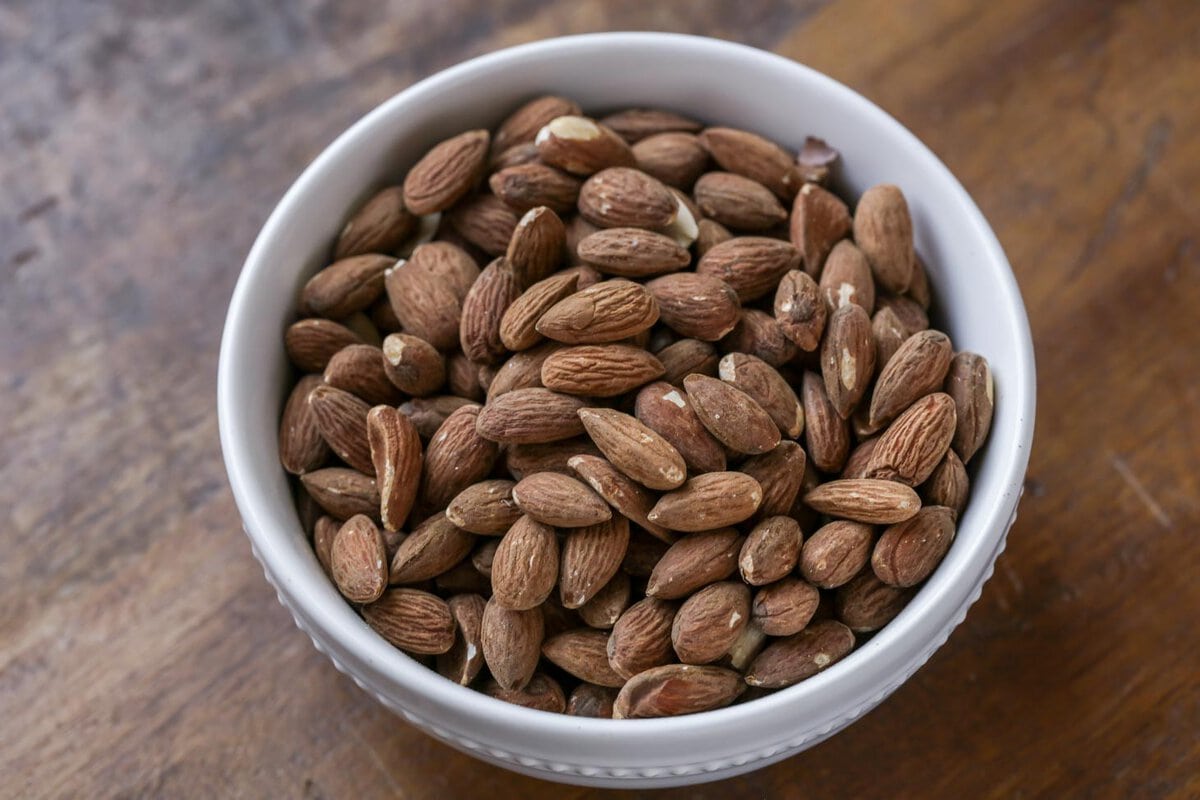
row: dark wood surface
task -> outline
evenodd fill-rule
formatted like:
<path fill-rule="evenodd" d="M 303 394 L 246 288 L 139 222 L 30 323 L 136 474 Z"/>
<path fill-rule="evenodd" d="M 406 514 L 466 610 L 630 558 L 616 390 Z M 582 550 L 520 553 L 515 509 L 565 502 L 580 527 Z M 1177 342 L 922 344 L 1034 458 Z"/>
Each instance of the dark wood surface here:
<path fill-rule="evenodd" d="M 754 775 L 662 795 L 677 798 L 847 797 L 1196 797 L 1200 792 L 1200 131 L 1200 3 L 1068 0 L 677 3 L 430 0 L 386 3 L 7 0 L 0 8 L 0 381 L 0 796 L 589 797 L 604 794 L 521 778 L 458 754 L 400 722 L 333 669 L 279 607 L 243 537 L 220 460 L 214 403 L 216 354 L 226 304 L 251 239 L 289 182 L 339 132 L 372 106 L 426 74 L 492 48 L 564 33 L 608 29 L 684 30 L 745 41 L 809 63 L 875 99 L 933 147 L 974 195 L 1004 244 L 1023 289 L 1035 337 L 1040 378 L 1038 432 L 1020 517 L 983 599 L 930 663 L 875 712 L 823 745 Z"/>

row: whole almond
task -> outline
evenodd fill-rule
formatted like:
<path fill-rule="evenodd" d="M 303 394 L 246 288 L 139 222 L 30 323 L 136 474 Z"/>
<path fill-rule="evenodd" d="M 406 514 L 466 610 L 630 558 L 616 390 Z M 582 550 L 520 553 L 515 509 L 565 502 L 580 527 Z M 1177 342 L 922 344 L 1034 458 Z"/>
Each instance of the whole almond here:
<path fill-rule="evenodd" d="M 840 471 L 846 460 L 849 449 L 849 427 L 846 421 L 840 417 L 827 396 L 823 379 L 815 373 L 805 372 L 802 379 L 802 401 L 805 414 L 805 440 L 808 453 L 816 467 L 824 472 L 835 473 Z"/>
<path fill-rule="evenodd" d="M 358 514 L 375 515 L 380 511 L 380 496 L 374 479 L 356 470 L 337 467 L 331 467 L 308 472 L 300 476 L 301 483 L 316 503 L 337 520 L 346 520 Z"/>
<path fill-rule="evenodd" d="M 498 455 L 498 448 L 494 442 L 481 436 L 475 428 L 483 413 L 478 405 L 470 404 L 457 409 L 448 416 L 431 439 L 426 449 L 420 498 L 427 509 L 444 508 L 449 501 L 462 490 L 484 478 L 490 473 Z"/>
<path fill-rule="evenodd" d="M 541 365 L 549 355 L 564 345 L 553 342 L 544 342 L 529 349 L 511 355 L 496 371 L 487 389 L 487 397 L 490 401 L 507 392 L 519 389 L 536 388 L 541 387 Z M 514 306 L 522 301 L 519 297 Z M 541 340 L 540 334 L 533 333 Z"/>
<path fill-rule="evenodd" d="M 540 609 L 516 610 L 503 608 L 494 596 L 486 604 L 481 623 L 481 642 L 484 659 L 495 681 L 502 687 L 508 690 L 520 689 L 529 683 L 537 667 L 544 633 L 542 613 Z"/>
<path fill-rule="evenodd" d="M 575 437 L 550 443 L 516 444 L 506 446 L 506 467 L 513 477 L 519 480 L 539 472 L 557 472 L 571 475 L 572 471 L 568 463 L 574 456 L 585 455 L 599 457 L 601 453 L 587 437 Z"/>
<path fill-rule="evenodd" d="M 931 293 L 926 268 L 920 256 L 915 254 L 913 265 L 913 272 L 909 287 L 906 291 L 907 295 L 923 309 L 928 310 L 931 304 Z"/>
<path fill-rule="evenodd" d="M 796 345 L 784 334 L 782 326 L 771 314 L 752 308 L 745 308 L 741 311 L 737 326 L 719 344 L 724 353 L 737 352 L 748 354 L 760 359 L 773 367 L 781 367 L 794 359 L 798 351 Z"/>
<path fill-rule="evenodd" d="M 506 250 L 506 259 L 520 288 L 525 289 L 550 276 L 562 262 L 566 239 L 565 227 L 557 214 L 552 209 L 539 205 L 525 212 L 515 227 Z"/>
<path fill-rule="evenodd" d="M 510 350 L 518 351 L 530 349 L 544 338 L 535 330 L 535 323 L 546 311 L 560 300 L 574 292 L 578 279 L 578 275 L 558 273 L 534 284 L 521 294 L 508 308 L 502 318 L 499 332 L 502 343 Z"/>
<path fill-rule="evenodd" d="M 288 327 L 285 336 L 285 349 L 290 360 L 299 369 L 306 372 L 323 372 L 332 356 L 347 346 L 362 343 L 358 335 L 343 325 L 331 320 L 316 318 L 302 319 Z"/>
<path fill-rule="evenodd" d="M 378 406 L 371 409 L 367 416 L 368 441 L 380 496 L 379 513 L 385 528 L 395 532 L 404 526 L 417 496 L 423 465 L 423 455 L 418 431 L 409 418 L 390 406 Z"/>
<path fill-rule="evenodd" d="M 619 341 L 648 329 L 659 319 L 657 302 L 644 286 L 625 280 L 609 280 L 591 286 L 561 300 L 544 313 L 535 326 L 539 333 L 557 341 L 569 344 L 599 344 Z"/>
<path fill-rule="evenodd" d="M 425 396 L 435 393 L 446 381 L 446 361 L 432 344 L 416 336 L 402 333 L 392 333 L 384 339 L 382 351 L 372 348 L 377 354 L 376 359 L 389 386 L 413 396 Z M 377 403 L 386 401 L 376 399 Z"/>
<path fill-rule="evenodd" d="M 490 592 L 490 583 L 495 556 L 501 540 L 492 538 L 479 542 L 472 554 L 470 560 L 473 568 L 482 576 L 488 579 Z"/>
<path fill-rule="evenodd" d="M 581 184 L 579 179 L 543 163 L 531 162 L 498 170 L 489 177 L 489 186 L 494 194 L 519 213 L 524 213 L 535 207 L 544 206 L 559 214 L 567 213 L 575 208 Z"/>
<path fill-rule="evenodd" d="M 780 441 L 779 429 L 769 415 L 750 396 L 726 382 L 703 375 L 691 375 L 684 379 L 684 385 L 690 402 L 700 420 L 713 436 L 725 446 L 738 453 L 753 454 L 764 453 L 774 448 Z"/>
<path fill-rule="evenodd" d="M 481 481 L 462 490 L 450 502 L 446 509 L 446 516 L 456 526 L 472 533 L 484 535 L 502 535 L 520 518 L 521 512 L 513 498 L 514 482 L 510 480 L 495 479 Z"/>
<path fill-rule="evenodd" d="M 744 581 L 751 586 L 761 586 L 782 579 L 796 567 L 802 547 L 802 534 L 799 524 L 792 518 L 785 516 L 771 516 L 759 522 L 747 536 L 739 555 L 739 570 Z"/>
<path fill-rule="evenodd" d="M 344 348 L 331 358 L 325 370 L 324 379 L 326 384 L 348 392 L 370 404 L 393 404 L 402 400 L 402 394 L 389 380 L 384 367 L 384 359 L 379 347 L 363 344 L 356 344 Z"/>
<path fill-rule="evenodd" d="M 398 410 L 412 421 L 422 439 L 428 440 L 433 437 L 451 413 L 465 405 L 476 405 L 466 398 L 447 395 L 439 395 L 425 398 L 412 398 L 399 406 Z"/>
<path fill-rule="evenodd" d="M 913 590 L 892 587 L 879 580 L 871 570 L 866 570 L 836 591 L 835 604 L 838 617 L 852 631 L 865 633 L 879 630 L 898 615 L 908 603 L 913 595 Z"/>
<path fill-rule="evenodd" d="M 462 299 L 457 293 L 455 283 L 447 276 L 434 274 L 423 268 L 415 258 L 415 252 L 414 259 L 396 264 L 386 275 L 385 286 L 391 306 L 404 331 L 428 342 L 440 350 L 447 350 L 458 346 Z"/>
<path fill-rule="evenodd" d="M 808 135 L 797 157 L 797 166 L 803 180 L 824 185 L 828 182 L 831 169 L 839 157 L 838 151 L 830 146 L 822 139 Z"/>
<path fill-rule="evenodd" d="M 611 508 L 603 499 L 585 484 L 566 475 L 554 472 L 544 472 L 526 476 L 513 489 L 513 500 L 522 512 L 536 520 L 548 525 L 571 528 L 598 524 L 612 518 Z"/>
<path fill-rule="evenodd" d="M 460 562 L 469 554 L 476 541 L 474 536 L 459 528 L 447 519 L 444 513 L 439 512 L 421 523 L 401 544 L 392 560 L 390 578 L 392 584 L 413 584 L 436 577 Z"/>
<path fill-rule="evenodd" d="M 463 239 L 493 257 L 505 255 L 512 236 L 519 223 L 518 215 L 499 198 L 491 194 L 478 194 L 459 203 L 448 213 L 448 221 Z"/>
<path fill-rule="evenodd" d="M 339 590 L 346 599 L 354 603 L 369 603 L 379 599 L 388 583 L 388 569 L 385 546 L 382 536 L 370 518 L 364 515 L 356 515 L 343 524 L 333 540 L 330 555 L 330 567 L 333 579 Z"/>
<path fill-rule="evenodd" d="M 674 343 L 656 352 L 656 354 L 666 371 L 663 377 L 664 382 L 677 386 L 681 386 L 684 378 L 689 374 L 716 375 L 719 358 L 714 347 L 707 342 L 689 338 Z"/>
<path fill-rule="evenodd" d="M 851 216 L 845 203 L 831 192 L 813 183 L 805 183 L 795 198 L 790 217 L 789 228 L 790 240 L 803 253 L 805 273 L 815 278 L 822 275 L 822 269 L 835 244 L 846 237 L 851 229 Z"/>
<path fill-rule="evenodd" d="M 676 216 L 678 202 L 664 184 L 639 170 L 627 167 L 612 167 L 596 173 L 586 180 L 581 188 L 577 205 L 580 214 L 588 221 L 601 228 L 633 227 L 654 230 L 665 228 Z"/>
<path fill-rule="evenodd" d="M 656 501 L 650 492 L 623 474 L 604 458 L 586 454 L 571 456 L 567 465 L 611 506 L 624 516 L 635 522 L 655 536 L 665 541 L 672 541 L 673 537 L 668 530 L 649 520 L 647 516 Z"/>
<path fill-rule="evenodd" d="M 884 307 L 876 311 L 872 320 L 872 334 L 875 342 L 876 354 L 876 367 L 879 372 L 883 370 L 910 334 L 900 321 L 891 307 Z"/>
<path fill-rule="evenodd" d="M 618 674 L 627 679 L 648 669 L 668 663 L 673 659 L 671 633 L 677 608 L 676 604 L 648 596 L 633 604 L 623 613 L 614 626 L 607 644 L 607 652 L 610 665 Z"/>
<path fill-rule="evenodd" d="M 635 415 L 638 420 L 661 436 L 677 450 L 689 468 L 696 472 L 715 472 L 724 471 L 726 467 L 725 453 L 721 445 L 701 422 L 685 392 L 677 387 L 660 381 L 648 385 L 639 391 L 635 403 Z"/>
<path fill-rule="evenodd" d="M 480 690 L 485 694 L 505 702 L 537 710 L 555 713 L 564 713 L 566 709 L 566 698 L 560 685 L 553 679 L 541 673 L 536 673 L 521 689 L 506 689 L 493 679 L 484 683 Z"/>
<path fill-rule="evenodd" d="M 602 123 L 610 128 L 632 145 L 649 137 L 666 132 L 695 132 L 701 129 L 701 123 L 677 113 L 661 109 L 630 108 L 610 114 L 601 119 Z"/>
<path fill-rule="evenodd" d="M 647 596 L 665 599 L 676 599 L 685 597 L 704 585 L 727 578 L 736 571 L 738 558 L 743 539 L 734 528 L 725 528 L 692 534 L 681 538 L 669 548 L 656 564 L 649 578 L 646 590 Z"/>
<path fill-rule="evenodd" d="M 915 515 L 920 507 L 920 499 L 911 488 L 895 481 L 874 479 L 849 479 L 826 482 L 804 495 L 804 503 L 819 512 L 833 517 L 874 524 L 889 524 L 903 521 Z"/>
<path fill-rule="evenodd" d="M 671 664 L 650 669 L 634 676 L 622 687 L 614 704 L 614 719 L 626 719 L 673 716 L 695 713 L 723 707 L 733 702 L 746 688 L 739 673 L 721 667 Z"/>
<path fill-rule="evenodd" d="M 332 580 L 332 547 L 333 541 L 341 527 L 341 523 L 330 515 L 324 515 L 318 518 L 314 526 L 313 539 L 313 549 L 318 561 L 328 577 Z"/>
<path fill-rule="evenodd" d="M 869 261 L 877 284 L 890 292 L 903 293 L 910 285 L 914 259 L 912 222 L 904 195 L 898 187 L 888 184 L 880 184 L 867 189 L 860 198 L 854 214 L 853 225 L 854 239 Z"/>
<path fill-rule="evenodd" d="M 366 254 L 341 259 L 321 270 L 308 281 L 301 292 L 301 306 L 307 313 L 330 318 L 342 318 L 368 307 L 383 293 L 385 271 L 395 263 L 395 258 L 376 254 Z"/>
<path fill-rule="evenodd" d="M 726 654 L 745 628 L 750 616 L 750 590 L 737 580 L 710 584 L 684 601 L 675 617 L 672 628 L 672 645 L 681 662 L 689 664 L 704 664 L 714 662 Z"/>
<path fill-rule="evenodd" d="M 528 516 L 521 516 L 509 529 L 500 541 L 490 566 L 493 600 L 504 607 L 519 610 L 533 609 L 542 604 L 551 593 L 559 576 L 559 544 L 553 528 Z"/>
<path fill-rule="evenodd" d="M 631 582 L 628 574 L 619 570 L 611 580 L 587 602 L 578 608 L 578 615 L 589 627 L 606 631 L 611 629 L 629 604 L 631 592 Z M 609 637 L 605 633 L 605 641 Z"/>
<path fill-rule="evenodd" d="M 801 259 L 800 251 L 788 242 L 761 236 L 738 236 L 716 245 L 707 251 L 697 262 L 696 273 L 716 276 L 734 288 L 743 303 L 760 298 L 775 290 L 779 282 L 788 272 L 799 268 Z"/>
<path fill-rule="evenodd" d="M 596 408 L 584 408 L 577 413 L 591 439 L 613 465 L 634 480 L 651 489 L 668 490 L 680 486 L 686 478 L 686 465 L 681 455 L 669 442 L 633 417 L 610 409 Z"/>
<path fill-rule="evenodd" d="M 789 384 L 773 367 L 755 356 L 738 353 L 732 353 L 723 357 L 719 363 L 718 372 L 720 379 L 747 394 L 771 417 L 783 435 L 794 439 L 800 435 L 804 426 L 804 412 L 799 400 Z"/>
<path fill-rule="evenodd" d="M 865 310 L 856 304 L 849 304 L 839 308 L 830 315 L 821 349 L 821 364 L 826 393 L 834 409 L 842 419 L 847 419 L 867 390 L 875 368 L 875 345 L 871 329 L 871 322 Z"/>
<path fill-rule="evenodd" d="M 788 214 L 774 194 L 762 184 L 748 178 L 729 172 L 714 171 L 702 175 L 696 182 L 693 190 L 695 201 L 704 216 L 715 220 L 731 229 L 741 231 L 764 231 L 788 219 Z"/>
<path fill-rule="evenodd" d="M 628 144 L 618 135 L 606 126 L 586 117 L 574 115 L 563 115 L 549 121 L 538 132 L 535 139 L 539 154 L 543 162 L 577 175 L 589 175 L 610 167 L 632 167 L 636 161 Z"/>
<path fill-rule="evenodd" d="M 955 536 L 954 511 L 944 506 L 925 506 L 912 519 L 887 527 L 872 551 L 871 563 L 874 573 L 884 583 L 901 588 L 913 587 L 925 580 L 933 571 L 945 555 Z"/>
<path fill-rule="evenodd" d="M 471 287 L 478 278 L 481 271 L 475 258 L 462 247 L 447 241 L 433 241 L 421 244 L 414 249 L 407 263 L 411 267 L 427 273 L 450 286 L 456 296 L 460 301 L 465 298 Z"/>
<path fill-rule="evenodd" d="M 690 192 L 696 180 L 703 172 L 708 164 L 709 154 L 694 134 L 683 132 L 666 132 L 649 136 L 633 145 L 632 149 L 638 168 L 669 186 Z"/>
<path fill-rule="evenodd" d="M 924 482 L 944 457 L 955 431 L 955 405 L 950 396 L 943 393 L 929 394 L 914 403 L 885 430 L 873 451 L 867 469 L 867 478 L 880 478 L 915 486 Z"/>
<path fill-rule="evenodd" d="M 571 609 L 580 607 L 594 597 L 613 577 L 621 565 L 629 541 L 630 529 L 627 518 L 615 514 L 612 519 L 591 526 L 574 528 L 567 531 L 563 545 L 559 577 L 560 598 L 565 607 Z"/>
<path fill-rule="evenodd" d="M 783 200 L 790 200 L 800 188 L 801 182 L 791 155 L 773 142 L 750 132 L 731 128 L 711 127 L 706 129 L 698 136 L 701 142 L 722 169 L 738 174 L 764 185 Z"/>
<path fill-rule="evenodd" d="M 308 401 L 315 423 L 332 451 L 348 464 L 361 472 L 371 474 L 373 470 L 367 437 L 366 418 L 370 405 L 348 392 L 326 385 L 321 385 L 312 389 L 308 396 Z"/>
<path fill-rule="evenodd" d="M 848 627 L 836 621 L 826 620 L 813 624 L 796 634 L 773 643 L 763 650 L 751 665 L 745 679 L 749 685 L 770 688 L 781 688 L 795 684 L 825 669 L 845 656 L 853 649 L 855 642 L 854 634 Z"/>
<path fill-rule="evenodd" d="M 409 171 L 404 182 L 404 203 L 412 213 L 419 215 L 432 214 L 449 208 L 468 193 L 479 180 L 486 166 L 490 137 L 486 130 L 472 130 L 443 141 L 431 149 Z"/>
<path fill-rule="evenodd" d="M 928 316 L 923 308 L 908 296 L 890 294 L 884 293 L 877 296 L 877 308 L 890 308 L 909 335 L 930 327 L 930 322 Z"/>
<path fill-rule="evenodd" d="M 697 238 L 695 244 L 695 252 L 698 257 L 702 257 L 715 246 L 733 238 L 733 234 L 724 226 L 714 220 L 706 219 L 699 219 L 697 225 Z"/>
<path fill-rule="evenodd" d="M 541 371 L 542 383 L 546 388 L 568 394 L 595 397 L 611 397 L 624 394 L 661 376 L 666 371 L 658 359 L 641 348 L 618 344 L 602 345 L 582 345 L 563 348 L 550 355 L 543 363 Z"/>
<path fill-rule="evenodd" d="M 576 102 L 557 96 L 547 95 L 530 100 L 507 117 L 499 126 L 493 138 L 493 151 L 500 152 L 523 143 L 532 143 L 540 129 L 556 117 L 579 114 L 581 109 Z"/>
<path fill-rule="evenodd" d="M 922 487 L 922 495 L 926 504 L 944 506 L 951 509 L 956 520 L 965 506 L 969 491 L 969 479 L 962 461 L 951 448 Z"/>
<path fill-rule="evenodd" d="M 608 661 L 606 649 L 609 636 L 607 632 L 588 628 L 583 628 L 564 632 L 546 640 L 542 646 L 542 653 L 546 659 L 580 680 L 596 685 L 618 688 L 625 683 L 625 679 L 614 671 Z"/>
<path fill-rule="evenodd" d="M 417 217 L 404 206 L 402 186 L 386 187 L 374 195 L 351 216 L 339 235 L 334 252 L 335 260 L 368 253 L 394 253 L 417 229 Z"/>
<path fill-rule="evenodd" d="M 773 308 L 775 317 L 784 335 L 801 349 L 809 353 L 816 349 L 824 332 L 828 313 L 826 306 L 821 300 L 818 285 L 807 273 L 797 270 L 790 270 L 781 278 L 776 291 Z"/>
<path fill-rule="evenodd" d="M 961 352 L 954 356 L 946 378 L 945 391 L 953 400 L 956 411 L 956 426 L 953 438 L 953 447 L 963 462 L 968 463 L 987 437 L 991 424 L 994 406 L 994 388 L 992 376 L 986 360 L 981 356 L 968 352 Z"/>
<path fill-rule="evenodd" d="M 285 405 L 280 424 L 279 441 L 280 462 L 288 472 L 299 475 L 319 468 L 329 455 L 329 449 L 321 434 L 312 409 L 308 402 L 308 394 L 323 382 L 321 375 L 307 375 L 302 377 L 293 389 Z"/>
<path fill-rule="evenodd" d="M 577 251 L 579 258 L 607 274 L 624 277 L 637 278 L 665 274 L 685 268 L 690 262 L 690 253 L 668 236 L 639 228 L 627 227 L 615 227 L 596 231 L 578 242 Z"/>
<path fill-rule="evenodd" d="M 463 686 L 469 685 L 476 678 L 484 663 L 481 641 L 482 617 L 487 601 L 478 594 L 457 594 L 446 601 L 456 625 L 455 641 L 450 650 L 438 656 L 436 664 L 438 673 Z"/>
<path fill-rule="evenodd" d="M 769 517 L 789 513 L 800 491 L 805 472 L 807 458 L 803 449 L 798 443 L 783 440 L 777 447 L 767 453 L 746 459 L 740 466 L 740 470 L 758 481 L 762 490 L 762 501 L 756 517 Z"/>
<path fill-rule="evenodd" d="M 870 315 L 875 309 L 875 286 L 869 263 L 860 249 L 847 239 L 837 243 L 829 254 L 820 273 L 820 292 L 827 310 L 831 313 L 841 306 L 850 303 L 859 304 Z"/>
<path fill-rule="evenodd" d="M 577 251 L 578 245 L 584 238 L 602 229 L 585 220 L 582 216 L 577 214 L 570 217 L 565 224 L 566 232 L 566 247 L 569 262 L 579 268 L 588 270 L 596 279 L 589 282 L 594 283 L 600 279 L 599 273 L 589 265 L 582 264 Z M 581 275 L 580 288 L 585 288 L 589 284 Z"/>
<path fill-rule="evenodd" d="M 536 145 L 531 141 L 515 145 L 493 155 L 489 162 L 489 170 L 496 171 L 526 164 L 539 162 L 539 157 Z"/>
<path fill-rule="evenodd" d="M 393 588 L 384 592 L 378 600 L 363 607 L 362 614 L 367 624 L 391 644 L 407 652 L 419 654 L 438 654 L 447 652 L 454 644 L 456 623 L 445 601 L 435 595 L 420 590 L 408 588 Z"/>
<path fill-rule="evenodd" d="M 873 425 L 885 425 L 919 398 L 939 390 L 943 383 L 953 355 L 951 340 L 944 333 L 934 330 L 924 330 L 914 334 L 903 342 L 881 371 L 871 397 L 869 421 Z"/>
<path fill-rule="evenodd" d="M 810 584 L 792 577 L 786 577 L 760 589 L 755 595 L 751 610 L 753 623 L 769 636 L 791 636 L 804 629 L 812 619 L 820 603 L 820 592 Z"/>
<path fill-rule="evenodd" d="M 488 266 L 472 286 L 462 305 L 462 320 L 460 332 L 460 344 L 465 355 L 474 362 L 484 364 L 497 364 L 508 351 L 499 337 L 501 321 L 510 304 L 520 295 L 520 289 L 513 271 L 504 258 L 498 258 Z"/>
<path fill-rule="evenodd" d="M 592 684 L 582 683 L 572 691 L 567 701 L 566 713 L 571 716 L 610 719 L 613 712 L 613 706 L 617 692 L 610 688 L 596 686 Z"/>
<path fill-rule="evenodd" d="M 645 287 L 653 296 L 658 305 L 661 321 L 682 336 L 707 341 L 717 341 L 732 331 L 740 317 L 740 303 L 735 289 L 716 275 L 682 272 L 660 277 L 648 282 Z"/>
<path fill-rule="evenodd" d="M 836 520 L 825 525 L 812 534 L 803 545 L 799 567 L 800 573 L 806 580 L 823 589 L 833 589 L 845 584 L 861 571 L 869 560 L 874 542 L 874 531 L 870 525 L 846 520 Z"/>
<path fill-rule="evenodd" d="M 704 531 L 735 524 L 751 518 L 758 509 L 762 500 L 762 488 L 754 478 L 739 472 L 715 472 L 699 475 L 690 479 L 680 488 L 662 495 L 648 515 L 649 520 L 672 530 L 691 532 Z"/>
<path fill-rule="evenodd" d="M 526 388 L 512 390 L 490 400 L 478 415 L 476 427 L 480 436 L 492 441 L 510 444 L 551 442 L 574 437 L 583 432 L 584 426 L 577 414 L 586 404 L 582 399 L 541 388 Z"/>

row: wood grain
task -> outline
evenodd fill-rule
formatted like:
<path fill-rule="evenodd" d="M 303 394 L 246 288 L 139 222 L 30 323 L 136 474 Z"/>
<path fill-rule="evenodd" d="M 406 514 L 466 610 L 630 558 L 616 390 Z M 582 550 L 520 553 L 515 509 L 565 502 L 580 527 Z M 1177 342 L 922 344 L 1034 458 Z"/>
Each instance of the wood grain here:
<path fill-rule="evenodd" d="M 518 777 L 460 755 L 403 724 L 338 674 L 293 626 L 248 553 L 220 462 L 214 405 L 216 352 L 226 304 L 251 239 L 289 182 L 338 132 L 378 102 L 424 75 L 482 51 L 556 34 L 611 29 L 683 30 L 745 41 L 809 63 L 882 103 L 948 162 L 991 220 L 1016 270 L 1033 324 L 1040 378 L 1038 433 L 1022 512 L 984 597 L 933 660 L 879 709 L 822 746 L 759 773 L 662 797 L 1192 797 L 1200 795 L 1200 581 L 1200 316 L 1200 5 L 1186 0 L 1009 0 L 687 3 L 420 0 L 377 3 L 110 2 L 11 0 L 0 7 L 0 475 L 0 796 L 589 797 L 605 794 Z"/>

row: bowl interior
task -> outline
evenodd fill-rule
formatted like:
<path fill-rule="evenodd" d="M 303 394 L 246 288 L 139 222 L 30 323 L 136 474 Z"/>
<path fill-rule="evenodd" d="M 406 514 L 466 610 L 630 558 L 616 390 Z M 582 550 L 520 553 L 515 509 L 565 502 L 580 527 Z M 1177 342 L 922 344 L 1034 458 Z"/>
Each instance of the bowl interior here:
<path fill-rule="evenodd" d="M 624 749 L 633 754 L 664 733 L 678 734 L 681 748 L 710 723 L 727 728 L 756 715 L 796 730 L 800 720 L 831 719 L 885 684 L 953 625 L 991 566 L 1016 503 L 1032 434 L 1033 363 L 1025 312 L 1004 255 L 974 204 L 942 164 L 905 129 L 869 102 L 839 84 L 788 60 L 726 42 L 661 34 L 607 34 L 547 41 L 486 56 L 438 74 L 388 101 L 347 131 L 308 168 L 275 210 L 249 255 L 231 305 L 221 353 L 219 401 L 222 441 L 234 494 L 257 552 L 299 621 L 377 691 L 399 697 L 428 718 L 465 713 L 485 720 L 483 732 L 522 729 L 531 746 L 553 747 L 560 736 L 586 735 L 608 743 L 619 725 Z M 591 112 L 634 106 L 665 107 L 709 121 L 753 130 L 796 150 L 808 134 L 822 137 L 842 152 L 839 187 L 851 198 L 874 183 L 891 182 L 903 187 L 912 211 L 917 239 L 940 307 L 938 317 L 958 347 L 985 354 L 996 382 L 996 414 L 989 443 L 973 463 L 973 493 L 956 541 L 943 564 L 901 616 L 850 657 L 807 682 L 753 703 L 686 718 L 622 723 L 566 718 L 509 706 L 449 683 L 393 649 L 367 629 L 326 580 L 303 534 L 276 453 L 277 424 L 290 371 L 280 342 L 301 285 L 328 257 L 332 240 L 350 211 L 374 189 L 396 180 L 432 143 L 469 127 L 492 127 L 519 102 L 548 91 L 573 97 Z"/>

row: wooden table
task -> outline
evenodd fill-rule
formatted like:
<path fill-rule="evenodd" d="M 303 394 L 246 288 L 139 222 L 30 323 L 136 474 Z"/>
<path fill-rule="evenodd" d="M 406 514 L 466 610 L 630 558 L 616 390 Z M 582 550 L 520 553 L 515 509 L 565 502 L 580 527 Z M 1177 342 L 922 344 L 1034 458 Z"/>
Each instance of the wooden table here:
<path fill-rule="evenodd" d="M 410 729 L 338 674 L 294 627 L 250 557 L 220 462 L 214 401 L 217 347 L 226 303 L 252 238 L 290 181 L 336 134 L 372 106 L 426 74 L 478 53 L 544 36 L 604 29 L 670 28 L 741 40 L 799 59 L 867 94 L 907 124 L 950 165 L 991 220 L 1018 274 L 1034 329 L 1040 377 L 1038 433 L 1020 517 L 983 598 L 933 660 L 879 709 L 819 748 L 742 779 L 662 795 L 681 798 L 846 797 L 1195 797 L 1200 795 L 1200 110 L 1200 3 L 1065 0 L 679 3 L 433 0 L 390 3 L 111 2 L 11 0 L 0 7 L 0 421 L 0 796 L 589 797 L 602 794 L 519 777 L 472 760 Z"/>

